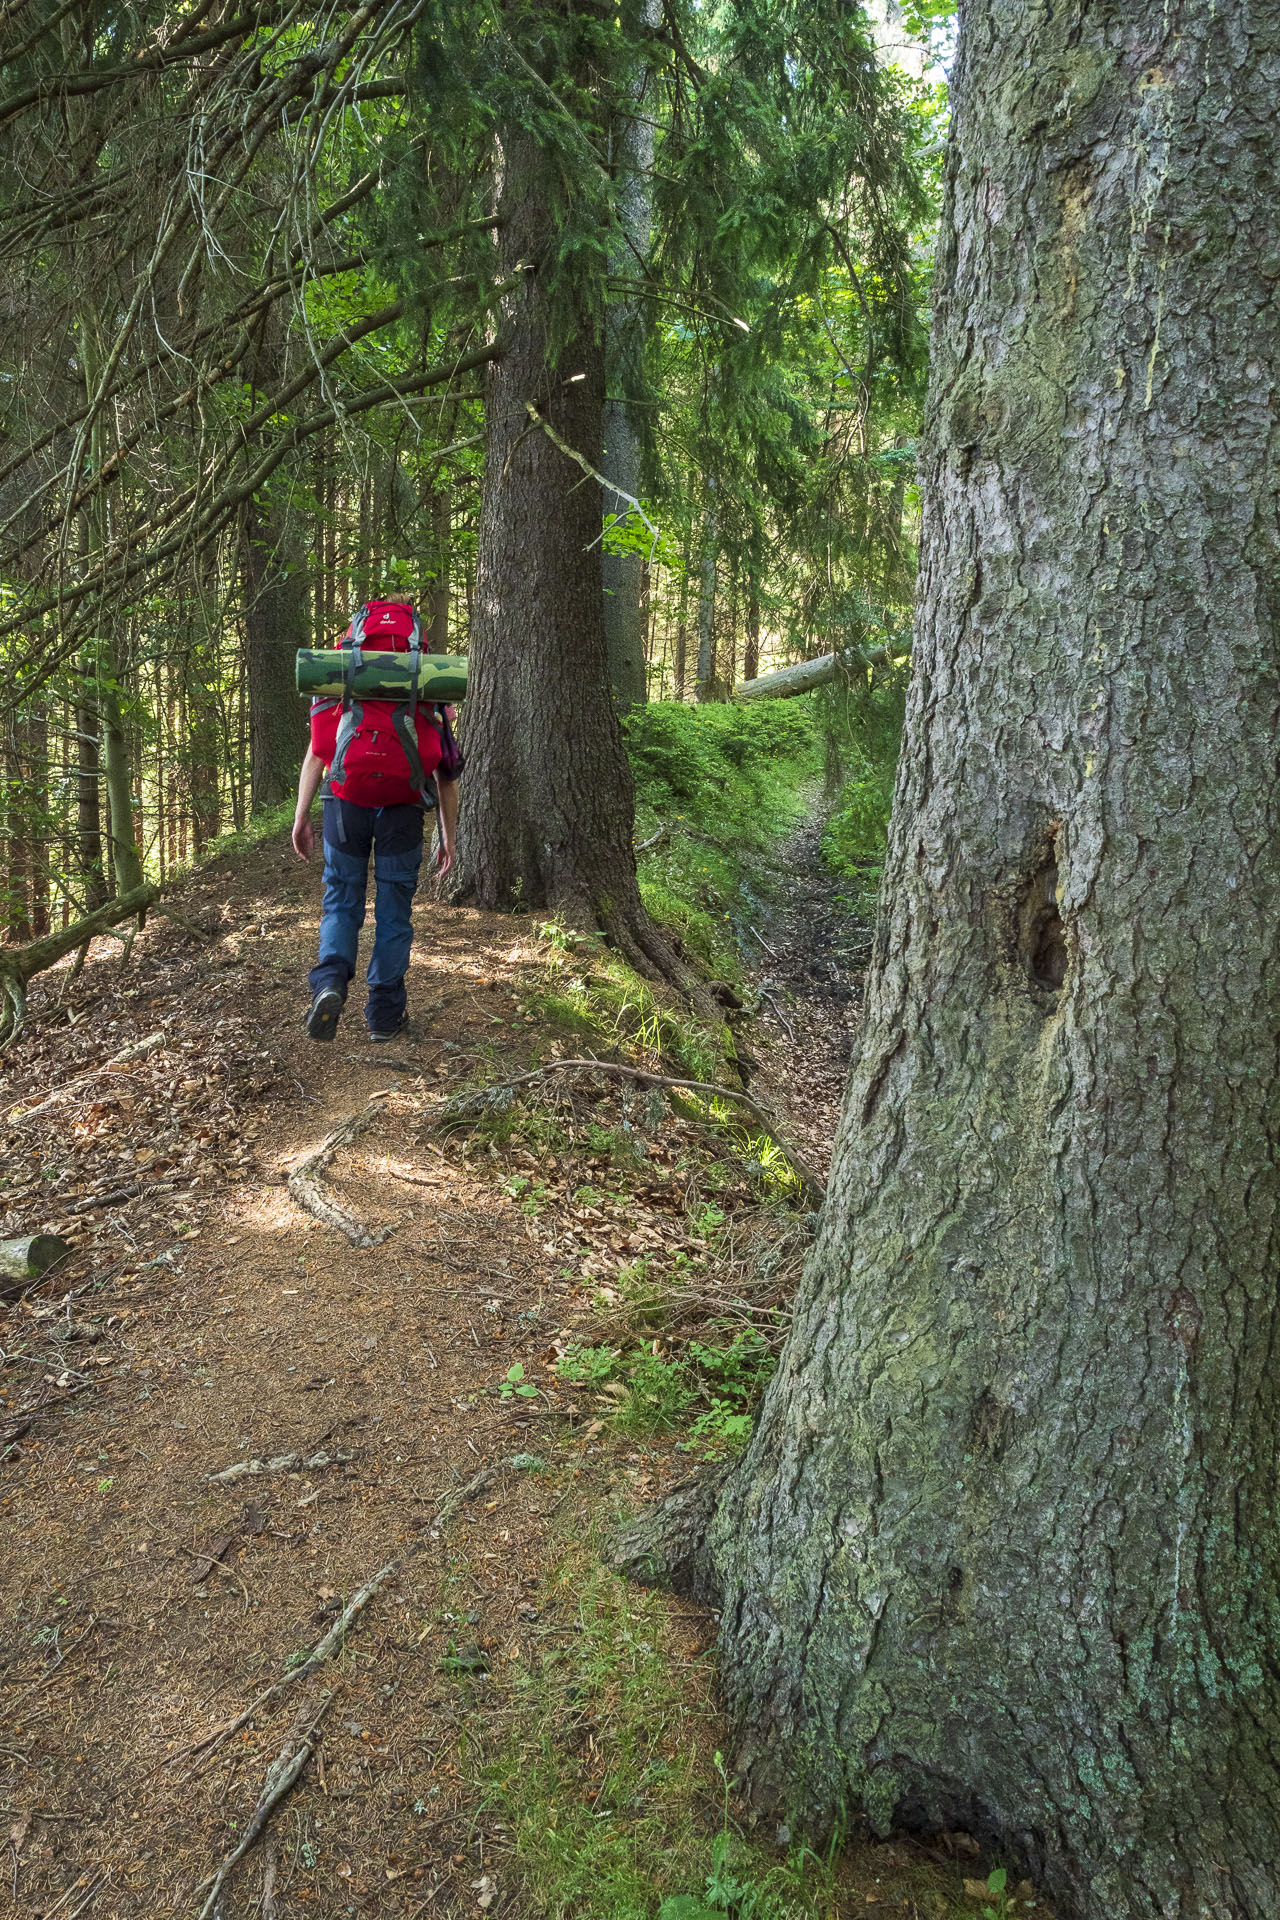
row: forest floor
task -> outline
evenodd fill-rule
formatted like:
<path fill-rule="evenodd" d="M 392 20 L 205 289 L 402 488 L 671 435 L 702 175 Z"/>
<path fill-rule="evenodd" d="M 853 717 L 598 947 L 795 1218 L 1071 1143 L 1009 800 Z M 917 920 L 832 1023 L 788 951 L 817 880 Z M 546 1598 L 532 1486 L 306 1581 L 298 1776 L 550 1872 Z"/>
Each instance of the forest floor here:
<path fill-rule="evenodd" d="M 419 902 L 407 1037 L 387 1049 L 367 1044 L 355 995 L 333 1047 L 311 1044 L 300 1029 L 321 879 L 275 840 L 200 871 L 175 901 L 190 925 L 154 919 L 121 967 L 119 940 L 100 940 L 79 977 L 45 974 L 33 994 L 32 1023 L 5 1064 L 0 1232 L 65 1231 L 72 1259 L 0 1316 L 0 1905 L 31 1920 L 149 1916 L 654 1915 L 664 1895 L 701 1892 L 716 1834 L 739 1831 L 719 1775 L 713 1615 L 609 1574 L 599 1548 L 618 1516 L 654 1498 L 732 1430 L 733 1378 L 720 1398 L 685 1358 L 693 1339 L 749 1356 L 775 1337 L 807 1237 L 802 1214 L 778 1204 L 776 1173 L 699 1110 L 593 1078 L 549 1075 L 544 1104 L 491 1109 L 481 1125 L 446 1132 L 436 1122 L 451 1092 L 583 1048 L 579 1032 L 546 1032 L 549 971 L 561 1002 L 596 963 L 594 950 L 521 920 Z M 776 1101 L 824 1171 L 859 1000 L 850 940 L 807 828 L 790 847 L 772 915 L 758 927 L 760 1016 L 739 1028 L 757 1092 Z M 741 1843 L 788 1913 L 975 1914 L 972 1845 L 962 1834 L 932 1847 L 853 1845 L 805 1891 L 800 1864 L 757 1836 Z M 287 1183 L 333 1131 L 358 1114 L 364 1123 L 313 1171 L 309 1213 Z M 300 1769 L 257 1834 L 253 1812 L 290 1757 Z M 211 1902 L 211 1876 L 247 1840 L 249 1849 Z"/>

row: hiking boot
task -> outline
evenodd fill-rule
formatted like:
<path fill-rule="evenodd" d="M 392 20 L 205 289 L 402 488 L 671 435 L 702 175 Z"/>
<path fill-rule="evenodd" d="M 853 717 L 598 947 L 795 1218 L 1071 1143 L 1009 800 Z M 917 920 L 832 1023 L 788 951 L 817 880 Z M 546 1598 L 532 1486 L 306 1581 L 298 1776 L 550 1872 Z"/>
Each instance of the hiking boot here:
<path fill-rule="evenodd" d="M 317 1042 L 333 1042 L 343 1005 L 343 997 L 337 988 L 331 987 L 321 990 L 315 997 L 303 1023 L 308 1036 Z"/>
<path fill-rule="evenodd" d="M 371 1021 L 367 1023 L 368 1034 L 371 1041 L 377 1044 L 389 1042 L 398 1038 L 408 1025 L 408 1012 L 401 1012 L 388 1026 L 374 1025 Z"/>

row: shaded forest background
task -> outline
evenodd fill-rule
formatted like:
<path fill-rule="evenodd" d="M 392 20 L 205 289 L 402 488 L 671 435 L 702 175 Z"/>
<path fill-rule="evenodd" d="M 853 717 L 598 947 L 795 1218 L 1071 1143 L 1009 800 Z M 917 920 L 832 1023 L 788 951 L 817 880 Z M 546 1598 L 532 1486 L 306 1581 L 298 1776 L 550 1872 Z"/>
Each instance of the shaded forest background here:
<path fill-rule="evenodd" d="M 484 475 L 485 366 L 502 355 L 505 281 L 499 270 L 500 123 L 530 130 L 555 160 L 555 257 L 536 266 L 566 302 L 588 281 L 607 318 L 609 397 L 602 465 L 580 481 L 600 492 L 608 622 L 643 652 L 643 675 L 615 668 L 616 702 L 724 700 L 737 680 L 786 661 L 907 631 L 915 561 L 915 468 L 943 94 L 878 57 L 863 18 L 829 6 L 431 7 L 381 0 L 354 7 L 47 4 L 9 9 L 0 46 L 4 342 L 0 350 L 0 932 L 17 942 L 62 926 L 145 877 L 163 879 L 291 794 L 305 716 L 293 689 L 293 649 L 332 640 L 368 596 L 411 596 L 427 611 L 435 650 L 467 652 Z"/>

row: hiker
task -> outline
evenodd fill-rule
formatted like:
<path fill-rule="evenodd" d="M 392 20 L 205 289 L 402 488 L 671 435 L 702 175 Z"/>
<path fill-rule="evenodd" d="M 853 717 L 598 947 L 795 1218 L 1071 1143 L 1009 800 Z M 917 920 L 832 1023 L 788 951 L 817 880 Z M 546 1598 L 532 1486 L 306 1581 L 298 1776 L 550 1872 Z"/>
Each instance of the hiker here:
<path fill-rule="evenodd" d="M 408 604 L 374 601 L 360 609 L 340 644 L 352 648 L 346 690 L 341 700 L 321 699 L 312 702 L 310 743 L 300 774 L 292 843 L 301 860 L 310 860 L 315 845 L 309 810 L 323 778 L 324 885 L 318 961 L 308 974 L 312 1000 L 303 1025 L 312 1040 L 332 1041 L 355 967 L 360 929 L 365 918 L 368 862 L 372 851 L 375 882 L 375 938 L 367 973 L 366 1024 L 373 1042 L 392 1041 L 407 1022 L 405 977 L 412 940 L 412 904 L 419 873 L 426 816 L 433 812 L 437 827 L 436 869 L 443 877 L 453 864 L 457 810 L 456 783 L 464 764 L 452 731 L 449 708 L 417 705 L 417 668 L 422 632 L 416 611 Z M 410 654 L 407 697 L 401 700 L 358 698 L 351 692 L 363 651 L 388 650 Z"/>

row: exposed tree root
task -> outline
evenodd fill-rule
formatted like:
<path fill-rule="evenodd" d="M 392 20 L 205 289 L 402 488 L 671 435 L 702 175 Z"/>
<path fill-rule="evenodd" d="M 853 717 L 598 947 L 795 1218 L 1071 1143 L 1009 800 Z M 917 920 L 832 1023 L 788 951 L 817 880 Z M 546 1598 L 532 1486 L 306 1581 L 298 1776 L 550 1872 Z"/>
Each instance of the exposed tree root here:
<path fill-rule="evenodd" d="M 797 1150 L 787 1143 L 776 1119 L 747 1092 L 713 1083 L 671 1077 L 613 1062 L 586 1058 L 555 1060 L 512 1079 L 476 1090 L 447 1102 L 437 1117 L 437 1122 L 463 1119 L 469 1110 L 481 1110 L 499 1096 L 558 1072 L 595 1072 L 610 1077 L 631 1079 L 639 1084 L 691 1092 L 735 1102 L 744 1107 L 775 1142 L 800 1181 L 806 1198 L 812 1208 L 820 1208 L 825 1200 L 825 1186 Z"/>
<path fill-rule="evenodd" d="M 328 1195 L 320 1183 L 320 1177 L 341 1148 L 350 1144 L 376 1117 L 390 1090 L 382 1090 L 373 1096 L 362 1110 L 349 1116 L 326 1136 L 318 1148 L 288 1176 L 288 1190 L 298 1205 L 324 1224 L 341 1233 L 355 1246 L 367 1248 L 379 1245 L 397 1231 L 393 1225 L 371 1231 Z"/>
<path fill-rule="evenodd" d="M 261 1691 L 245 1709 L 198 1742 L 182 1751 L 175 1759 L 189 1758 L 212 1753 L 272 1702 L 301 1681 L 308 1678 L 344 1647 L 348 1630 L 377 1592 L 428 1544 L 431 1531 L 373 1574 L 349 1601 L 336 1621 L 307 1657 Z M 502 1469 L 512 1464 L 513 1455 L 484 1468 L 462 1485 L 441 1497 L 433 1520 L 436 1533 L 461 1506 L 476 1494 L 487 1489 Z"/>
<path fill-rule="evenodd" d="M 709 1468 L 671 1490 L 659 1503 L 627 1524 L 611 1541 L 604 1556 L 615 1569 L 636 1582 L 665 1587 L 704 1604 L 715 1606 L 719 1600 L 710 1578 L 703 1550 L 708 1528 L 733 1463 L 728 1462 Z"/>
<path fill-rule="evenodd" d="M 319 1740 L 319 1726 L 336 1697 L 332 1691 L 322 1693 L 317 1707 L 309 1716 L 303 1715 L 291 1731 L 279 1755 L 269 1768 L 254 1811 L 239 1840 L 218 1869 L 201 1913 L 200 1920 L 206 1920 L 213 1913 L 227 1879 L 237 1863 L 249 1852 L 261 1836 L 275 1808 L 289 1793 L 314 1753 Z"/>
<path fill-rule="evenodd" d="M 319 1452 L 309 1457 L 296 1452 L 269 1457 L 253 1458 L 235 1463 L 227 1468 L 205 1476 L 210 1484 L 231 1484 L 243 1478 L 292 1471 L 319 1471 L 330 1466 L 349 1462 L 356 1456 L 348 1451 L 337 1451 L 333 1453 Z"/>
<path fill-rule="evenodd" d="M 600 926 L 608 940 L 643 978 L 668 984 L 690 1005 L 704 1023 L 715 1032 L 723 1027 L 723 1012 L 707 982 L 677 954 L 668 936 L 657 926 L 637 900 L 635 908 L 629 913 L 602 910 L 598 916 Z"/>

